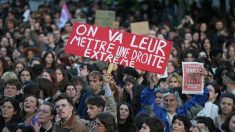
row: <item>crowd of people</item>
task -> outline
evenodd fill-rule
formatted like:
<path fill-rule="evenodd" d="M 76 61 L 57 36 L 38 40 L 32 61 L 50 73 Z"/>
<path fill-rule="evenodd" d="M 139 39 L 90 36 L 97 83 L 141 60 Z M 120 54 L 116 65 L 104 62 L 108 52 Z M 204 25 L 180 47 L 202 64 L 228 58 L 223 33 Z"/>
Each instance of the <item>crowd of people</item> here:
<path fill-rule="evenodd" d="M 27 0 L 14 0 L 1 2 L 0 9 L 0 114 L 0 131 L 7 132 L 58 132 L 62 131 L 79 132 L 172 132 L 235 132 L 235 31 L 235 19 L 228 13 L 229 20 L 216 14 L 207 19 L 209 13 L 220 13 L 216 8 L 209 8 L 207 13 L 204 8 L 209 6 L 204 0 L 195 2 L 190 5 L 191 9 L 181 18 L 177 15 L 181 2 L 168 0 L 168 4 L 164 1 L 133 1 L 129 0 L 115 1 L 67 1 L 68 8 L 71 14 L 71 18 L 62 29 L 58 27 L 62 5 L 67 0 L 49 0 L 39 6 L 36 11 L 32 11 Z M 64 49 L 67 43 L 74 22 L 84 18 L 88 24 L 94 24 L 95 14 L 96 9 L 116 11 L 116 19 L 119 23 L 119 31 L 131 32 L 129 23 L 139 21 L 148 21 L 150 26 L 148 37 L 173 41 L 173 45 L 166 68 L 168 77 L 159 78 L 157 74 L 130 67 L 114 64 L 112 72 L 108 73 L 108 63 L 66 53 Z M 200 76 L 204 76 L 204 85 L 203 94 L 182 94 L 183 77 L 182 62 L 200 62 L 204 64 Z"/>

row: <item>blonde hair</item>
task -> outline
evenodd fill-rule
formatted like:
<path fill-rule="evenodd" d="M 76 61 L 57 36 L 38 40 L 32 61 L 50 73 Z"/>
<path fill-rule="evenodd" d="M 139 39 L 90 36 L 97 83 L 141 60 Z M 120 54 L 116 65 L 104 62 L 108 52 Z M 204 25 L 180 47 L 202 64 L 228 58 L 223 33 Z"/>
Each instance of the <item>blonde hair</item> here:
<path fill-rule="evenodd" d="M 18 76 L 13 72 L 9 71 L 8 72 L 4 72 L 4 73 L 1 78 L 4 82 L 7 82 L 9 80 L 18 80 Z"/>
<path fill-rule="evenodd" d="M 168 81 L 169 84 L 169 82 L 172 78 L 176 78 L 177 82 L 181 85 L 182 83 L 182 79 L 181 75 L 180 75 L 177 73 L 172 73 L 174 74 L 170 74 L 167 81 Z"/>

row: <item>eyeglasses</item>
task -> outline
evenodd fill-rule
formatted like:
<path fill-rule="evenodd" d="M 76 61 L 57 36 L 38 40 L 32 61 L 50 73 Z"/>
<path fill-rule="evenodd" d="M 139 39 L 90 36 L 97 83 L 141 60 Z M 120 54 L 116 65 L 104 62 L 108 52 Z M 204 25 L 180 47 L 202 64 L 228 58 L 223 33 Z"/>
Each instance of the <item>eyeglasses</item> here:
<path fill-rule="evenodd" d="M 42 112 L 44 114 L 48 114 L 50 112 L 48 110 L 38 109 L 37 113 Z"/>
<path fill-rule="evenodd" d="M 60 105 L 56 105 L 55 108 L 57 111 L 60 107 L 64 108 L 68 106 L 70 104 L 62 104 Z"/>

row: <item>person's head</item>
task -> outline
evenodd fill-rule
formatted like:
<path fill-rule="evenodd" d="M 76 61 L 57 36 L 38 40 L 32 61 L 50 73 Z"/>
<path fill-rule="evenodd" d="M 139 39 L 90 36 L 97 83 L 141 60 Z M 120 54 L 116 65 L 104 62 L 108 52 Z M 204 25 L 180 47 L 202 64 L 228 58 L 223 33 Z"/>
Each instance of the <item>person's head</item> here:
<path fill-rule="evenodd" d="M 89 73 L 88 76 L 90 87 L 93 92 L 100 91 L 103 81 L 103 76 L 101 72 L 97 71 L 93 71 Z"/>
<path fill-rule="evenodd" d="M 157 105 L 161 105 L 163 96 L 163 90 L 157 90 L 155 93 L 155 102 Z"/>
<path fill-rule="evenodd" d="M 177 45 L 173 45 L 172 49 L 171 50 L 171 54 L 174 56 L 172 57 L 177 57 L 180 53 L 180 47 Z"/>
<path fill-rule="evenodd" d="M 6 85 L 4 91 L 4 96 L 9 97 L 14 97 L 18 95 L 20 91 L 21 87 L 21 84 L 19 80 L 8 80 L 6 83 Z"/>
<path fill-rule="evenodd" d="M 234 132 L 235 128 L 235 111 L 234 111 L 230 113 L 226 118 L 224 122 L 221 127 L 225 132 Z"/>
<path fill-rule="evenodd" d="M 120 103 L 117 108 L 117 119 L 119 124 L 122 124 L 119 122 L 124 121 L 125 123 L 129 123 L 133 122 L 133 110 L 131 106 L 127 103 Z"/>
<path fill-rule="evenodd" d="M 76 96 L 76 87 L 71 83 L 70 83 L 66 85 L 65 88 L 65 92 L 68 97 L 73 98 Z"/>
<path fill-rule="evenodd" d="M 194 50 L 196 49 L 187 49 L 184 53 L 183 55 L 184 61 L 189 62 L 191 62 L 196 61 L 194 60 L 198 58 L 198 55 L 196 51 Z"/>
<path fill-rule="evenodd" d="M 39 89 L 39 98 L 44 99 L 48 97 L 52 97 L 53 96 L 52 93 L 53 93 L 52 88 L 52 82 L 49 80 L 45 78 L 38 78 L 36 81 L 36 83 Z"/>
<path fill-rule="evenodd" d="M 85 79 L 83 77 L 79 76 L 80 77 L 73 77 L 71 81 L 72 83 L 76 88 L 77 95 L 80 96 L 83 90 L 87 90 L 88 86 L 87 80 L 86 82 Z"/>
<path fill-rule="evenodd" d="M 235 86 L 235 72 L 232 70 L 230 70 L 226 72 L 223 77 L 223 84 L 227 86 L 227 92 L 232 93 L 233 89 L 234 90 L 233 86 Z"/>
<path fill-rule="evenodd" d="M 8 122 L 15 117 L 18 116 L 20 110 L 19 103 L 18 101 L 12 98 L 6 98 L 3 102 L 3 104 L 1 108 L 2 114 L 3 119 L 4 117 L 5 122 Z"/>
<path fill-rule="evenodd" d="M 103 98 L 99 96 L 90 96 L 86 101 L 87 111 L 89 118 L 94 119 L 96 115 L 104 111 L 105 106 L 105 102 Z"/>
<path fill-rule="evenodd" d="M 176 68 L 176 65 L 174 61 L 173 60 L 169 60 L 167 64 L 167 73 L 171 74 L 171 73 L 175 72 Z"/>
<path fill-rule="evenodd" d="M 103 113 L 99 113 L 95 118 L 95 129 L 94 127 L 95 132 L 116 132 L 117 130 L 117 125 L 114 117 L 111 113 L 105 112 L 101 112 Z"/>
<path fill-rule="evenodd" d="M 33 113 L 37 113 L 36 112 L 40 104 L 38 100 L 35 96 L 29 96 L 25 98 L 23 104 L 23 109 L 22 113 L 26 115 L 29 115 Z"/>
<path fill-rule="evenodd" d="M 27 97 L 31 95 L 36 97 L 39 98 L 40 89 L 38 88 L 37 84 L 32 81 L 25 81 L 22 85 L 22 92 L 25 98 L 26 97 Z"/>
<path fill-rule="evenodd" d="M 212 45 L 210 39 L 206 38 L 201 42 L 203 43 L 202 48 L 203 49 L 206 51 L 208 51 L 212 50 L 211 47 L 212 49 Z"/>
<path fill-rule="evenodd" d="M 148 117 L 146 118 L 145 118 L 143 122 L 142 127 L 139 132 L 163 132 L 164 130 L 165 125 L 164 127 L 164 125 L 158 117 Z"/>
<path fill-rule="evenodd" d="M 42 72 L 41 76 L 42 74 L 42 78 L 45 78 L 49 80 L 53 83 L 55 83 L 56 80 L 55 71 L 51 69 L 46 69 Z"/>
<path fill-rule="evenodd" d="M 67 80 L 67 73 L 65 69 L 61 67 L 57 67 L 55 72 L 56 78 L 56 82 L 61 82 L 65 80 Z"/>
<path fill-rule="evenodd" d="M 159 89 L 168 89 L 169 88 L 169 84 L 167 78 L 163 78 L 159 79 L 159 81 L 157 85 L 158 85 Z"/>
<path fill-rule="evenodd" d="M 168 78 L 169 87 L 172 88 L 177 88 L 181 87 L 182 82 L 182 78 L 178 73 L 175 73 L 171 74 Z"/>
<path fill-rule="evenodd" d="M 221 31 L 224 27 L 223 21 L 221 20 L 217 20 L 215 23 L 215 27 L 217 31 Z"/>
<path fill-rule="evenodd" d="M 8 55 L 8 52 L 6 47 L 0 47 L 0 56 L 4 57 Z"/>
<path fill-rule="evenodd" d="M 4 37 L 1 37 L 0 46 L 4 47 L 8 47 L 10 45 L 9 42 L 9 41 L 6 36 L 2 36 Z"/>
<path fill-rule="evenodd" d="M 130 94 L 132 91 L 133 86 L 136 84 L 136 81 L 134 77 L 130 76 L 129 76 L 125 78 L 124 83 L 124 88 L 127 93 Z"/>
<path fill-rule="evenodd" d="M 131 67 L 126 67 L 124 70 L 123 82 L 127 77 L 133 77 L 135 80 L 140 77 L 139 73 L 137 72 L 138 71 Z"/>
<path fill-rule="evenodd" d="M 15 64 L 13 69 L 16 74 L 19 75 L 20 72 L 25 68 L 25 64 L 22 62 L 19 62 L 15 63 Z"/>
<path fill-rule="evenodd" d="M 197 42 L 198 40 L 199 42 L 199 32 L 194 32 L 192 36 L 193 41 Z"/>
<path fill-rule="evenodd" d="M 35 130 L 33 126 L 25 124 L 26 123 L 21 123 L 19 124 L 18 125 L 16 131 L 17 132 L 35 132 Z"/>
<path fill-rule="evenodd" d="M 189 131 L 191 124 L 189 119 L 185 116 L 180 115 L 176 115 L 173 117 L 172 124 L 172 132 L 189 132 Z"/>
<path fill-rule="evenodd" d="M 17 124 L 11 123 L 7 124 L 6 124 L 4 128 L 3 126 L 2 132 L 15 132 L 16 128 L 17 128 Z"/>
<path fill-rule="evenodd" d="M 186 32 L 184 36 L 184 39 L 191 41 L 192 41 L 192 34 L 190 32 Z"/>
<path fill-rule="evenodd" d="M 55 66 L 56 61 L 56 57 L 54 53 L 49 51 L 47 52 L 43 55 L 42 62 L 42 64 L 45 66 Z"/>
<path fill-rule="evenodd" d="M 215 82 L 210 82 L 212 83 L 208 83 L 207 86 L 209 93 L 209 99 L 207 100 L 213 101 L 213 102 L 219 99 L 221 94 L 221 92 L 219 88 L 218 89 L 218 84 Z"/>
<path fill-rule="evenodd" d="M 205 23 L 201 23 L 200 26 L 200 32 L 205 32 L 207 29 L 207 24 Z"/>
<path fill-rule="evenodd" d="M 196 117 L 191 121 L 192 125 L 190 129 L 190 132 L 200 132 L 204 131 L 209 132 L 214 132 L 215 130 L 216 129 L 213 121 L 210 117 L 209 117 L 200 116 Z"/>
<path fill-rule="evenodd" d="M 151 29 L 148 33 L 148 37 L 152 38 L 156 38 L 156 31 L 152 30 Z"/>
<path fill-rule="evenodd" d="M 54 35 L 54 33 L 50 32 L 46 34 L 48 35 L 45 37 L 47 37 L 47 41 L 49 45 L 52 44 L 54 44 L 55 40 Z"/>
<path fill-rule="evenodd" d="M 20 81 L 23 83 L 23 82 L 32 80 L 33 78 L 32 72 L 33 73 L 31 70 L 32 69 L 27 68 L 25 69 L 23 69 L 19 74 Z"/>
<path fill-rule="evenodd" d="M 72 29 L 72 23 L 68 21 L 65 25 L 65 31 L 66 33 L 70 33 Z"/>
<path fill-rule="evenodd" d="M 73 103 L 71 99 L 72 98 L 70 98 L 65 94 L 61 94 L 59 95 L 54 99 L 56 111 L 60 119 L 64 120 L 70 118 L 73 113 L 74 107 L 73 108 Z"/>
<path fill-rule="evenodd" d="M 227 94 L 223 94 L 220 99 L 220 103 L 219 108 L 220 106 L 219 114 L 227 115 L 234 110 L 234 106 L 235 96 L 233 94 L 229 93 Z"/>
<path fill-rule="evenodd" d="M 162 104 L 164 108 L 165 108 L 167 112 L 174 113 L 178 107 L 180 107 L 182 103 L 182 99 L 181 101 L 178 91 L 172 90 L 168 90 L 164 91 L 163 95 L 163 99 Z"/>
<path fill-rule="evenodd" d="M 46 101 L 44 102 L 43 102 L 42 106 L 41 104 L 37 112 L 38 116 L 38 121 L 40 124 L 44 124 L 42 125 L 49 123 L 47 122 L 52 122 L 55 116 L 55 112 L 54 105 L 51 103 Z"/>
<path fill-rule="evenodd" d="M 232 44 L 228 46 L 227 49 L 227 54 L 226 55 L 227 59 L 233 59 L 235 56 L 235 44 Z"/>
<path fill-rule="evenodd" d="M 18 80 L 18 76 L 16 75 L 17 74 L 11 71 L 6 71 L 8 72 L 4 72 L 1 77 L 2 80 L 6 82 L 10 80 Z"/>

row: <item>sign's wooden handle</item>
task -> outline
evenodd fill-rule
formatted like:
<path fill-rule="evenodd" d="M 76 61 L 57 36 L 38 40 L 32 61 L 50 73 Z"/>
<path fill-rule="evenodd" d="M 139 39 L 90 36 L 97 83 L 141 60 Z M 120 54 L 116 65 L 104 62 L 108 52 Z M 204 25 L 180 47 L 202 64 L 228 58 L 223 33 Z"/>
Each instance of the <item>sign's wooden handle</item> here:
<path fill-rule="evenodd" d="M 107 73 L 111 74 L 112 71 L 114 66 L 114 63 L 110 63 L 108 68 Z"/>

